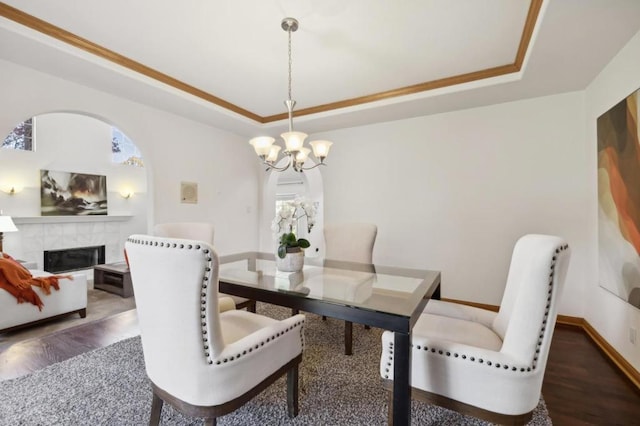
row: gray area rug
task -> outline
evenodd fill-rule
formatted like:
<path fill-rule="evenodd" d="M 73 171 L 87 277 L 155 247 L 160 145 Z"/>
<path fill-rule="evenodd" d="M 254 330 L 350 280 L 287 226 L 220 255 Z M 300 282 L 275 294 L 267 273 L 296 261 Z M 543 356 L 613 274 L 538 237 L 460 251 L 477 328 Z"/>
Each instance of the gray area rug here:
<path fill-rule="evenodd" d="M 32 374 L 0 383 L 0 425 L 142 425 L 148 423 L 151 400 L 151 389 L 145 374 L 143 357 L 139 337 L 134 337 L 53 365 Z M 296 419 L 288 419 L 286 412 L 286 384 L 283 378 L 238 410 L 218 419 L 218 425 L 386 425 L 387 402 L 378 373 L 381 329 L 366 330 L 361 326 L 354 325 L 354 356 L 343 355 L 344 322 L 332 319 L 325 321 L 313 314 L 308 314 L 305 327 L 306 347 L 300 374 L 300 413 Z M 414 401 L 412 405 L 412 425 L 487 425 L 487 423 L 441 408 Z M 202 419 L 186 418 L 165 403 L 161 425 L 202 425 Z M 530 425 L 552 425 L 545 405 L 541 399 Z M 281 319 L 289 314 L 289 310 L 258 303 L 258 313 Z"/>

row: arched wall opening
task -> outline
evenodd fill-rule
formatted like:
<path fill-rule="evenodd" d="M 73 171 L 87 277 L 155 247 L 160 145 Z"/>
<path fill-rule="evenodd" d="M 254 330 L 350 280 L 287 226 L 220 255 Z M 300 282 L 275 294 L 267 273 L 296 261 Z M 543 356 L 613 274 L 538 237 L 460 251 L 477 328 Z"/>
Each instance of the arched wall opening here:
<path fill-rule="evenodd" d="M 322 175 L 318 167 L 314 169 L 295 174 L 299 176 L 299 183 L 294 178 L 282 179 L 284 173 L 271 171 L 263 179 L 260 222 L 259 227 L 261 231 L 260 250 L 269 253 L 275 253 L 277 249 L 277 237 L 271 230 L 271 225 L 276 213 L 276 202 L 279 194 L 291 192 L 300 197 L 307 199 L 316 207 L 315 224 L 312 230 L 306 237 L 312 245 L 305 252 L 305 256 L 313 257 L 324 256 L 324 239 L 323 235 L 324 219 L 324 193 Z M 308 167 L 315 165 L 314 161 L 309 159 L 304 165 Z M 291 185 L 297 185 L 304 189 L 292 191 Z M 278 165 L 279 168 L 286 164 L 286 159 L 282 159 Z M 292 173 L 284 176 L 293 176 Z"/>
<path fill-rule="evenodd" d="M 112 125 L 128 135 L 127 130 L 110 120 L 92 113 L 73 111 L 49 111 L 35 115 L 34 151 L 0 149 L 0 167 L 3 172 L 0 178 L 0 190 L 12 187 L 20 188 L 19 192 L 11 195 L 3 191 L 0 192 L 0 207 L 5 215 L 12 216 L 20 232 L 6 233 L 4 248 L 11 255 L 37 264 L 42 269 L 42 254 L 44 250 L 105 245 L 105 261 L 109 263 L 124 260 L 123 247 L 127 236 L 136 233 L 146 233 L 153 216 L 151 168 L 148 159 L 143 168 L 112 162 L 111 139 Z M 40 170 L 106 176 L 107 200 L 107 215 L 42 216 L 41 211 Z M 130 198 L 126 198 L 121 195 L 125 190 L 133 192 Z M 2 139 L 13 130 L 3 128 Z M 144 147 L 137 145 L 141 149 L 144 157 Z M 25 120 L 31 117 L 21 117 Z"/>

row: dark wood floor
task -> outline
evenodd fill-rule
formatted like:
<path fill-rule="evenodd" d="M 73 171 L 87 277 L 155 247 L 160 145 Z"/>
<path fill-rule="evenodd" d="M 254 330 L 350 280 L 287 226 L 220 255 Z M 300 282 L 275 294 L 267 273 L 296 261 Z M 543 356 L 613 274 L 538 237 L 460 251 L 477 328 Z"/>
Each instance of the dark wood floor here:
<path fill-rule="evenodd" d="M 542 393 L 554 425 L 640 425 L 640 390 L 614 366 L 584 332 L 580 328 L 558 325 L 555 330 L 543 385 Z"/>
<path fill-rule="evenodd" d="M 618 371 L 583 331 L 575 327 L 559 326 L 555 331 L 542 392 L 554 425 L 640 425 L 640 390 Z M 14 345 L 0 354 L 0 380 L 19 376 L 90 350 L 106 346 L 115 342 L 138 334 L 137 319 L 133 310 L 103 320 L 59 332 L 39 338 L 27 340 Z"/>

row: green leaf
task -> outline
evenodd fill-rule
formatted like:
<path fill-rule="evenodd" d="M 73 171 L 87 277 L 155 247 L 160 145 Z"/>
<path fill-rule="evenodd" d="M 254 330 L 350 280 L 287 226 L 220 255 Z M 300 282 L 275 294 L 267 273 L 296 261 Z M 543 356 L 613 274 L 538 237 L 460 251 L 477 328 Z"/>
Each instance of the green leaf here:
<path fill-rule="evenodd" d="M 287 233 L 286 236 L 285 243 L 290 246 L 297 246 L 297 241 L 296 237 L 294 233 Z"/>
<path fill-rule="evenodd" d="M 310 242 L 307 240 L 302 238 L 297 240 L 298 245 L 302 248 L 306 248 L 310 247 Z"/>

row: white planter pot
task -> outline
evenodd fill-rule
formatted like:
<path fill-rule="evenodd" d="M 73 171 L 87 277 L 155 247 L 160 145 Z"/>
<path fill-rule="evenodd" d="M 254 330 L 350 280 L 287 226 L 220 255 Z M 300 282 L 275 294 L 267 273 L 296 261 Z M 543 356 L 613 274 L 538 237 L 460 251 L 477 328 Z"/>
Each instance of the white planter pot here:
<path fill-rule="evenodd" d="M 281 259 L 276 253 L 276 266 L 278 270 L 285 272 L 297 272 L 302 270 L 304 265 L 304 251 L 298 251 L 300 252 L 287 253 L 284 259 Z"/>

